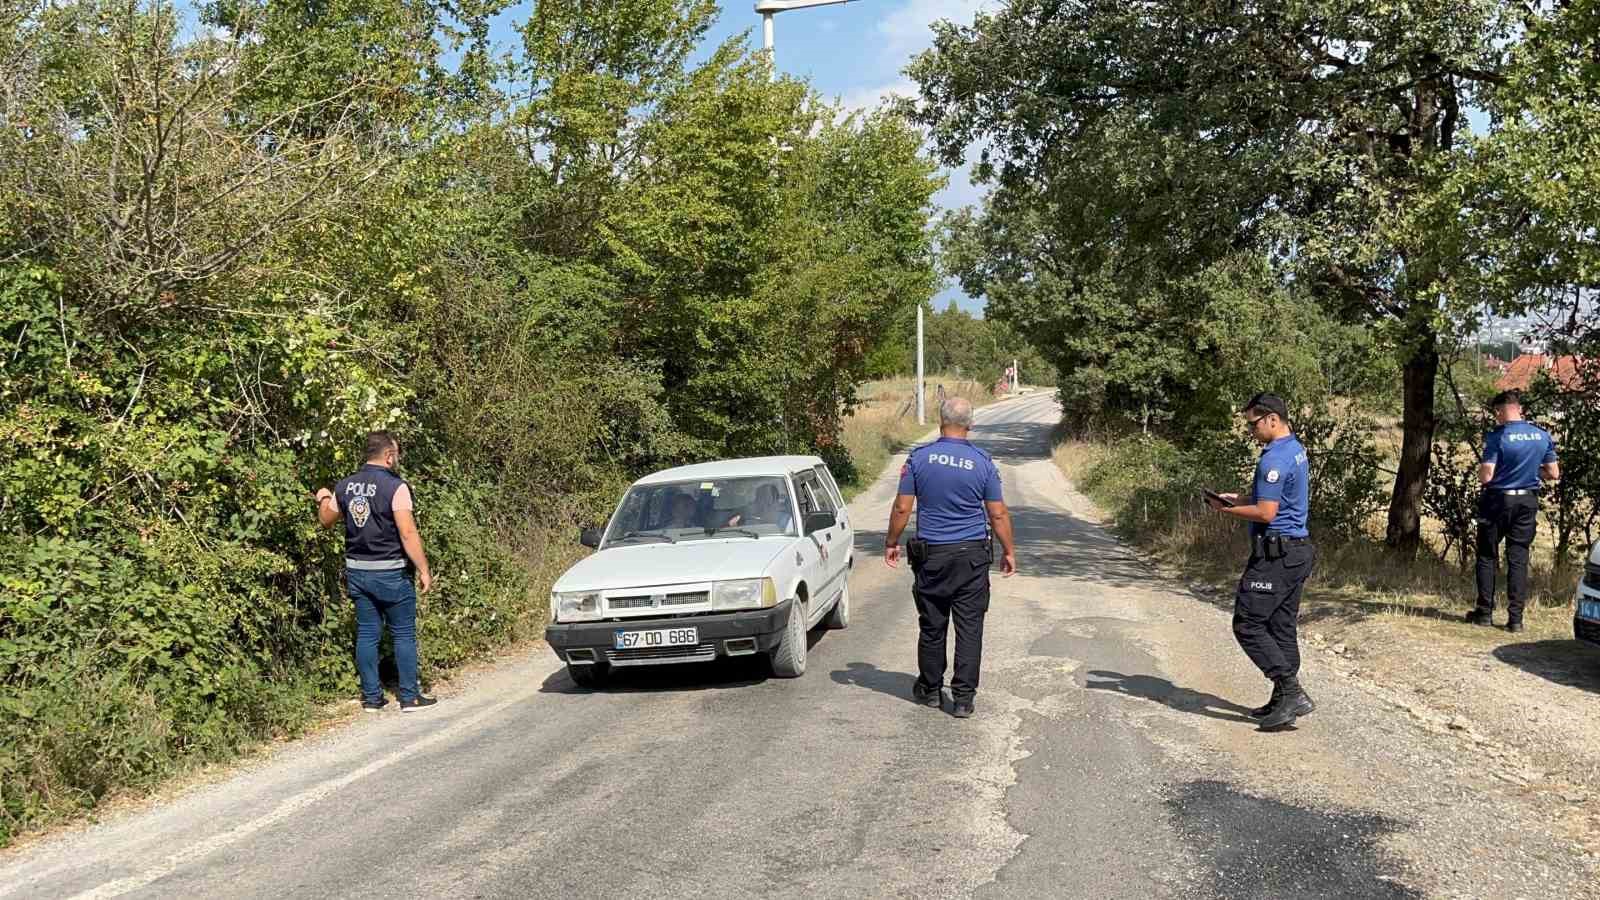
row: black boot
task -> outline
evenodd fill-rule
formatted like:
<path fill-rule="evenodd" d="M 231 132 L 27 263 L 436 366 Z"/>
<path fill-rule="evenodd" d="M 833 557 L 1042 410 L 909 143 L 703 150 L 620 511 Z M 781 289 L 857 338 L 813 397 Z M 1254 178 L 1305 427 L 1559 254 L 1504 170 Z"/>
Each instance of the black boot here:
<path fill-rule="evenodd" d="M 1281 684 L 1278 680 L 1274 680 L 1272 692 L 1268 702 L 1264 705 L 1253 709 L 1248 712 L 1248 715 L 1253 718 L 1262 718 L 1269 714 L 1274 706 L 1279 702 L 1282 695 L 1282 689 Z"/>
<path fill-rule="evenodd" d="M 1261 720 L 1260 730 L 1271 730 L 1288 726 L 1301 716 L 1311 713 L 1316 707 L 1300 685 L 1295 676 L 1285 676 L 1277 680 L 1281 693 L 1278 704 Z"/>
<path fill-rule="evenodd" d="M 1464 620 L 1469 624 L 1488 626 L 1492 625 L 1492 611 L 1479 607 L 1470 612 L 1465 615 Z"/>

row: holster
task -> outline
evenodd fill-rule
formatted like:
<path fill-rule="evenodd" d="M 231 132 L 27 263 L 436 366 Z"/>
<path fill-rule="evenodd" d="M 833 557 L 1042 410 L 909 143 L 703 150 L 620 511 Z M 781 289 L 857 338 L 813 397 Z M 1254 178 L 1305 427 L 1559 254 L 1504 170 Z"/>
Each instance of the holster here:
<path fill-rule="evenodd" d="M 918 538 L 913 538 L 908 541 L 906 546 L 908 559 L 912 564 L 920 566 L 928 559 L 928 541 Z"/>
<path fill-rule="evenodd" d="M 1272 561 L 1282 559 L 1286 554 L 1285 546 L 1281 535 L 1270 534 L 1262 536 L 1262 554 L 1265 559 Z"/>

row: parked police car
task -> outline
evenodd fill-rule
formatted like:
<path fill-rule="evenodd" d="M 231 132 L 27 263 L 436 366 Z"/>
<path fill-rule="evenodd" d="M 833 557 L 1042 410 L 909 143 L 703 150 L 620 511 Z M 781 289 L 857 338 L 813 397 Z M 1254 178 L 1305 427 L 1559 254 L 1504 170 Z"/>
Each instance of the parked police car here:
<path fill-rule="evenodd" d="M 1600 542 L 1597 542 L 1591 549 L 1585 568 L 1585 573 L 1577 591 L 1577 601 L 1574 622 L 1574 632 L 1577 639 L 1600 645 Z"/>
<path fill-rule="evenodd" d="M 765 654 L 775 675 L 794 678 L 806 670 L 808 630 L 825 621 L 829 628 L 845 628 L 849 619 L 849 580 L 854 536 L 840 491 L 827 466 L 817 457 L 793 456 L 731 460 L 674 468 L 648 476 L 630 486 L 604 529 L 585 529 L 580 540 L 598 551 L 565 572 L 554 586 L 546 638 L 578 685 L 600 684 L 615 667 L 670 664 Z"/>

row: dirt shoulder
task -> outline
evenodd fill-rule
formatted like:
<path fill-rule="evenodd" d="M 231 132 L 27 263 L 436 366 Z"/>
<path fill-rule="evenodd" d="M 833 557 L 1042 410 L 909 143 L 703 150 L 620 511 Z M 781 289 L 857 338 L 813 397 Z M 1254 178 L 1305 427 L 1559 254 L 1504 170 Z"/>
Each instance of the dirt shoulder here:
<path fill-rule="evenodd" d="M 1508 828 L 1531 827 L 1570 840 L 1589 867 L 1600 863 L 1600 649 L 1572 639 L 1570 612 L 1555 607 L 1529 611 L 1529 631 L 1514 635 L 1502 629 L 1468 625 L 1459 619 L 1465 607 L 1446 597 L 1425 606 L 1412 597 L 1402 603 L 1384 591 L 1364 593 L 1346 578 L 1320 577 L 1309 586 L 1302 605 L 1300 631 L 1303 648 L 1360 690 L 1394 711 L 1412 729 L 1434 737 L 1429 743 L 1450 781 L 1483 789 L 1485 799 L 1502 806 Z M 1222 559 L 1203 566 L 1181 554 L 1139 551 L 1155 568 L 1205 602 L 1230 610 L 1236 579 Z M 1075 488 L 1070 499 L 1074 514 L 1109 524 L 1109 516 Z"/>

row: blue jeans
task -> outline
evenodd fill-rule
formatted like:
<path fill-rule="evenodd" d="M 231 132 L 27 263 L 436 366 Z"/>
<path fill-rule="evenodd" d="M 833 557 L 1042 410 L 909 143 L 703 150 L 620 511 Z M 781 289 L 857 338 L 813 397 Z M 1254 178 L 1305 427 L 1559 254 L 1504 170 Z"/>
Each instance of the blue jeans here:
<path fill-rule="evenodd" d="M 416 630 L 416 593 L 411 579 L 404 570 L 375 571 L 346 569 L 349 594 L 355 606 L 357 621 L 355 655 L 364 702 L 382 702 L 383 696 L 379 675 L 379 647 L 383 624 L 387 624 L 391 634 L 399 679 L 399 696 L 402 702 L 416 699 L 419 693 Z"/>

